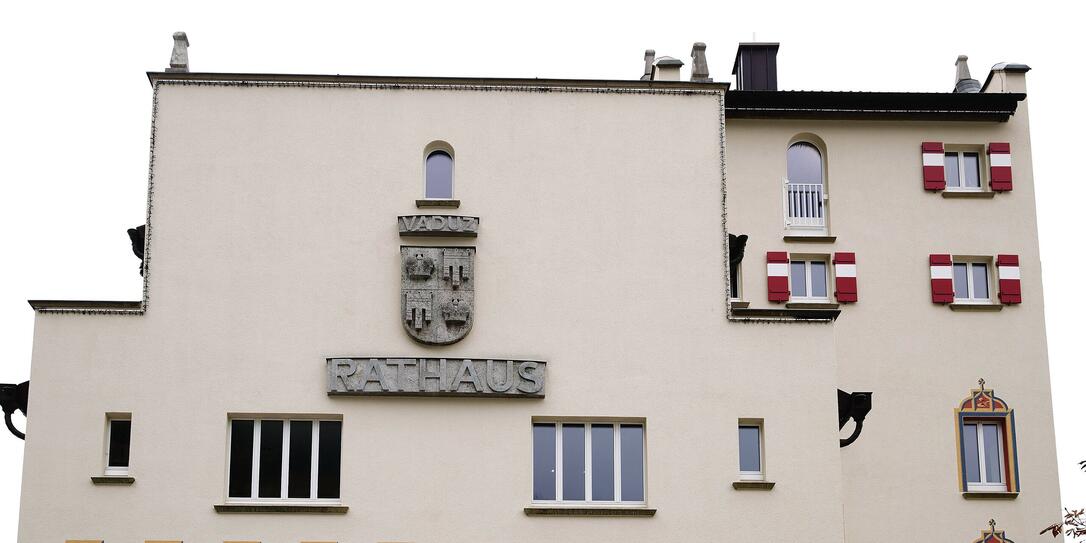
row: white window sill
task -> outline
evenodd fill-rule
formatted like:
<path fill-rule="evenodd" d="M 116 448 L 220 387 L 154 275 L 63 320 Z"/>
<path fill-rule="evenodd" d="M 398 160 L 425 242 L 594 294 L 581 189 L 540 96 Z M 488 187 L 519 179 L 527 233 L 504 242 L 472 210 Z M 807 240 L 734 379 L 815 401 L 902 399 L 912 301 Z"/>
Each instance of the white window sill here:
<path fill-rule="evenodd" d="M 993 199 L 996 193 L 992 191 L 976 190 L 961 190 L 947 189 L 941 192 L 942 197 L 950 199 Z"/>
<path fill-rule="evenodd" d="M 348 506 L 337 503 L 313 503 L 291 502 L 278 503 L 272 502 L 230 502 L 222 504 L 215 504 L 214 508 L 217 513 L 291 513 L 314 514 L 345 514 L 348 510 Z"/>
<path fill-rule="evenodd" d="M 953 311 L 971 311 L 975 312 L 992 311 L 1001 311 L 1003 307 L 1002 304 L 990 302 L 966 302 L 956 301 L 947 305 Z"/>
<path fill-rule="evenodd" d="M 624 505 L 620 504 L 599 505 L 589 504 L 580 505 L 558 504 L 549 505 L 545 504 L 534 504 L 523 508 L 525 515 L 530 516 L 655 516 L 656 508 L 650 508 L 643 504 Z"/>

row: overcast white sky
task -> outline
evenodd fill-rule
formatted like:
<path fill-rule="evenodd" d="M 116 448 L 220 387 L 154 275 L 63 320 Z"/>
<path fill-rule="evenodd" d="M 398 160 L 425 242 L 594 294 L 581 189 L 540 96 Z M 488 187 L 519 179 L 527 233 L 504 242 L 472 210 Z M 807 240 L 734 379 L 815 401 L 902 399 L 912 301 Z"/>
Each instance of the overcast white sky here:
<path fill-rule="evenodd" d="M 1078 393 L 1086 379 L 1080 348 L 1081 323 L 1077 274 L 1086 268 L 1080 233 L 1074 229 L 1086 201 L 1086 186 L 1072 160 L 1081 160 L 1082 90 L 1081 2 L 1064 2 L 1056 10 L 1041 2 L 746 2 L 494 2 L 464 3 L 419 1 L 381 4 L 314 2 L 174 2 L 7 2 L 0 10 L 0 242 L 4 257 L 0 271 L 0 382 L 21 382 L 29 377 L 33 320 L 27 298 L 139 300 L 142 283 L 124 229 L 144 223 L 152 92 L 144 73 L 167 66 L 175 30 L 187 30 L 193 71 L 638 79 L 646 47 L 688 62 L 692 42 L 705 41 L 712 77 L 727 81 L 737 41 L 780 41 L 779 80 L 781 89 L 947 91 L 953 88 L 955 56 L 968 53 L 974 77 L 983 81 L 991 64 L 1007 60 L 1031 65 L 1028 81 L 1046 308 L 1062 488 L 1065 504 L 1086 508 L 1086 473 L 1076 471 L 1075 461 L 1086 459 L 1085 409 Z M 0 541 L 15 541 L 21 473 L 22 442 L 0 431 Z"/>

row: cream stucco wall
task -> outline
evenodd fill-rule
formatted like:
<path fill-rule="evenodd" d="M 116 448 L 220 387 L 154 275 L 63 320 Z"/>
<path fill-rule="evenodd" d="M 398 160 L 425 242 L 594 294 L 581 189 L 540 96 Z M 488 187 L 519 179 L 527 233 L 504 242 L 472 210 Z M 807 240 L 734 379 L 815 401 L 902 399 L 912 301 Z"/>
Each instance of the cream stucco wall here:
<path fill-rule="evenodd" d="M 991 517 L 1015 540 L 1028 540 L 1060 510 L 1037 235 L 1027 105 L 1024 101 L 1008 123 L 775 120 L 727 120 L 728 230 L 750 235 L 742 271 L 745 298 L 755 307 L 767 307 L 765 267 L 767 250 L 829 255 L 838 250 L 857 253 L 859 303 L 844 306 L 833 328 L 838 383 L 841 389 L 874 391 L 874 408 L 857 443 L 841 450 L 846 541 L 878 541 L 884 533 L 902 531 L 921 541 L 973 541 Z M 1015 409 L 1021 494 L 1016 500 L 965 500 L 958 489 L 954 410 L 981 378 Z M 928 254 L 994 255 L 1003 253 L 1020 255 L 1023 303 L 997 312 L 958 312 L 931 303 Z M 989 199 L 950 199 L 923 190 L 920 145 L 925 141 L 983 146 L 990 142 L 1010 142 L 1013 158 L 1014 190 Z M 830 234 L 837 236 L 835 243 L 785 242 L 781 188 L 787 145 L 799 134 L 814 134 L 825 143 Z M 795 326 L 774 331 L 797 350 L 811 351 L 797 343 Z"/>
<path fill-rule="evenodd" d="M 1022 253 L 1027 303 L 995 315 L 942 315 L 924 301 L 924 265 L 916 263 L 908 288 L 876 282 L 875 256 L 909 255 L 915 241 L 906 231 L 886 234 L 908 241 L 904 247 L 860 239 L 864 219 L 886 215 L 867 208 L 849 220 L 846 190 L 835 203 L 835 229 L 856 232 L 862 301 L 834 325 L 739 324 L 725 320 L 723 273 L 718 95 L 162 85 L 157 92 L 147 312 L 139 316 L 39 314 L 36 325 L 20 531 L 20 541 L 183 539 L 189 541 L 653 541 L 729 539 L 751 541 L 845 541 L 846 533 L 871 533 L 861 470 L 881 469 L 904 448 L 932 458 L 922 442 L 952 433 L 950 411 L 978 370 L 948 367 L 944 359 L 923 358 L 939 375 L 909 375 L 895 353 L 926 350 L 902 337 L 886 340 L 858 325 L 857 311 L 870 312 L 869 322 L 908 315 L 1029 326 L 1040 305 L 1032 215 L 1020 220 L 1031 229 L 997 248 Z M 439 138 L 455 146 L 458 213 L 481 216 L 480 231 L 476 245 L 477 308 L 473 332 L 456 345 L 434 348 L 412 342 L 399 323 L 399 247 L 395 216 L 414 213 L 422 190 L 422 149 Z M 659 511 L 653 518 L 538 518 L 521 512 L 531 499 L 531 417 L 560 415 L 645 417 L 647 439 L 647 502 Z M 227 415 L 234 412 L 332 414 L 343 416 L 342 515 L 224 515 L 213 511 L 225 496 Z M 431 398 L 329 398 L 325 393 L 324 356 L 529 357 L 548 361 L 547 397 L 542 400 Z M 1020 412 L 1023 489 L 1046 484 L 1041 466 L 1053 466 L 1047 380 L 1036 346 L 988 345 L 975 349 L 1030 354 L 1031 371 L 1015 383 L 996 370 L 984 375 Z M 774 140 L 775 129 L 736 126 L 729 167 L 739 181 L 730 211 L 736 228 L 757 234 L 748 257 L 750 272 L 759 268 L 757 251 L 771 229 L 750 174 L 772 163 L 739 156 Z M 132 412 L 131 487 L 94 487 L 88 477 L 101 474 L 104 413 Z M 779 484 L 770 492 L 734 491 L 738 468 L 736 422 L 743 417 L 765 418 L 767 477 Z M 876 390 L 876 409 L 858 445 L 839 451 L 834 389 L 839 385 Z M 912 500 L 943 493 L 958 511 L 988 515 L 956 495 L 952 475 L 887 475 Z M 888 425 L 901 419 L 889 401 L 900 393 L 900 400 L 941 398 L 930 414 L 938 429 L 913 425 L 897 440 Z M 990 202 L 930 201 L 942 208 L 1017 205 L 1015 218 L 1032 209 L 1031 188 L 1018 180 L 1015 194 Z M 995 506 L 1030 511 L 1053 505 L 1054 490 Z M 917 153 L 903 150 L 894 163 L 914 169 Z M 874 353 L 879 369 L 864 368 L 858 353 Z M 991 237 L 977 236 L 976 250 L 995 250 Z M 887 125 L 880 138 L 910 138 Z M 951 525 L 958 531 L 977 522 L 964 518 Z M 748 273 L 750 292 L 757 292 L 757 273 Z M 920 193 L 910 214 L 923 213 Z"/>

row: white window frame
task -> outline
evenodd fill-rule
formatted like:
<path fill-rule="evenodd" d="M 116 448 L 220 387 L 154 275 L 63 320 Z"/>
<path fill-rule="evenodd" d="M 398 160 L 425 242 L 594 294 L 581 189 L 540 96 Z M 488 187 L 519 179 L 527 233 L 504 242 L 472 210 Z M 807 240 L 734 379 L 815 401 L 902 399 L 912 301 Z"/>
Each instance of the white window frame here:
<path fill-rule="evenodd" d="M 952 258 L 951 271 L 952 286 L 954 293 L 954 304 L 977 304 L 981 305 L 993 303 L 992 292 L 992 264 L 990 260 L 978 258 Z M 988 298 L 979 298 L 975 297 L 975 284 L 973 270 L 973 265 L 985 265 L 985 273 Z M 957 298 L 957 286 L 955 282 L 954 265 L 966 264 L 967 298 Z"/>
<path fill-rule="evenodd" d="M 945 189 L 946 191 L 957 192 L 985 192 L 986 180 L 984 173 L 986 169 L 984 161 L 985 154 L 983 147 L 959 146 L 948 146 L 944 150 L 944 168 L 945 166 L 945 155 L 950 154 L 955 154 L 957 158 L 958 168 L 958 174 L 959 186 L 951 186 L 947 183 Z M 962 186 L 964 179 L 965 163 L 964 158 L 964 153 L 976 154 L 978 158 L 977 165 L 978 187 L 966 187 Z"/>
<path fill-rule="evenodd" d="M 739 481 L 766 481 L 765 448 L 765 436 L 764 421 L 761 419 L 739 419 L 737 427 L 737 434 L 740 427 L 756 427 L 758 431 L 759 463 L 760 471 L 739 471 Z M 740 442 L 738 450 L 740 455 L 742 450 Z M 739 458 L 740 462 L 741 467 L 741 458 Z"/>
<path fill-rule="evenodd" d="M 535 500 L 533 491 L 533 504 L 540 504 L 582 506 L 646 506 L 648 492 L 647 483 L 647 460 L 646 447 L 647 435 L 644 422 L 636 421 L 617 422 L 607 421 L 575 420 L 556 421 L 534 420 L 532 424 L 554 424 L 556 433 L 555 440 L 555 500 Z M 562 428 L 565 424 L 584 426 L 585 430 L 585 500 L 563 500 L 563 449 Z M 621 441 L 620 430 L 623 425 L 631 426 L 636 425 L 642 428 L 642 480 L 644 499 L 639 501 L 621 501 Z M 615 500 L 592 500 L 592 445 L 591 427 L 604 425 L 612 425 L 613 451 L 613 475 Z M 534 473 L 535 467 L 533 458 L 532 473 Z"/>
<path fill-rule="evenodd" d="M 342 422 L 341 419 L 329 418 L 283 417 L 264 417 L 238 416 L 229 418 L 227 428 L 227 449 L 226 503 L 320 504 L 341 504 L 341 498 L 317 498 L 319 435 L 320 422 Z M 261 423 L 265 421 L 283 421 L 282 462 L 280 478 L 280 498 L 259 497 L 260 449 Z M 310 490 L 310 498 L 289 498 L 289 451 L 291 421 L 307 421 L 312 423 Z M 254 429 L 251 472 L 252 479 L 249 497 L 229 497 L 232 430 L 232 425 L 235 420 L 254 420 Z M 341 424 L 340 449 L 340 494 L 342 497 L 342 465 L 343 427 Z"/>
<path fill-rule="evenodd" d="M 132 442 L 131 425 L 132 418 L 130 413 L 107 413 L 104 449 L 105 451 L 103 463 L 104 465 L 103 475 L 107 476 L 128 476 L 130 473 L 131 459 L 131 446 Z M 130 425 L 129 448 L 129 466 L 109 466 L 112 425 L 113 421 L 129 421 Z"/>
<path fill-rule="evenodd" d="M 455 153 L 451 145 L 440 140 L 429 143 L 424 149 L 423 158 L 423 167 L 422 184 L 423 200 L 443 200 L 456 199 L 456 162 Z M 451 163 L 450 182 L 450 194 L 449 198 L 439 197 L 431 197 L 427 192 L 427 182 L 428 160 L 433 153 L 440 152 L 446 154 L 449 158 Z"/>
<path fill-rule="evenodd" d="M 1002 482 L 987 482 L 987 471 L 986 467 L 983 428 L 985 426 L 994 426 L 997 431 L 997 458 L 1005 459 L 1005 433 L 1002 426 L 999 422 L 988 422 L 981 420 L 971 420 L 967 419 L 963 424 L 967 426 L 972 425 L 977 427 L 977 448 L 980 482 L 974 482 L 966 481 L 967 491 L 994 492 L 1006 492 L 1008 488 L 1005 466 L 1003 462 L 999 462 L 999 474 Z M 963 464 L 967 459 L 963 459 Z"/>
<path fill-rule="evenodd" d="M 800 255 L 789 255 L 788 272 L 790 302 L 807 302 L 828 303 L 832 292 L 829 259 L 822 256 Z M 826 296 L 822 297 L 816 297 L 811 295 L 812 289 L 812 262 L 819 262 L 825 264 L 825 284 Z M 806 296 L 794 296 L 795 291 L 792 280 L 792 271 L 791 267 L 793 262 L 803 262 L 805 270 L 805 288 Z"/>
<path fill-rule="evenodd" d="M 735 270 L 736 279 L 734 283 L 735 287 L 736 296 L 731 296 L 731 287 L 732 283 L 729 283 L 729 301 L 743 301 L 743 290 L 742 286 L 743 282 L 743 275 L 741 263 L 731 268 Z"/>

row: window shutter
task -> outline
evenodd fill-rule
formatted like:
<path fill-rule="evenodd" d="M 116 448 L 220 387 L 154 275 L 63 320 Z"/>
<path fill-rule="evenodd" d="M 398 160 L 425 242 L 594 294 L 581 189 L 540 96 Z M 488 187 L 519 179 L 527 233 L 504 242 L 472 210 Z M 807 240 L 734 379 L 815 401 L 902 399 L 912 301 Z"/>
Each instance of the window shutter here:
<path fill-rule="evenodd" d="M 788 301 L 790 294 L 788 280 L 788 266 L 789 260 L 787 252 L 777 252 L 771 251 L 767 253 L 767 271 L 768 299 L 772 302 L 784 302 Z"/>
<path fill-rule="evenodd" d="M 839 252 L 834 254 L 833 259 L 836 291 L 835 295 L 838 302 L 845 303 L 856 302 L 858 299 L 857 290 L 856 265 L 855 254 L 851 252 Z"/>
<path fill-rule="evenodd" d="M 1019 260 L 1018 255 L 998 255 L 996 261 L 998 273 L 999 293 L 999 298 L 1002 304 L 1017 304 L 1021 303 L 1021 290 Z"/>
<path fill-rule="evenodd" d="M 990 166 L 990 184 L 993 191 L 1012 191 L 1012 174 L 1010 148 L 1009 143 L 989 143 L 988 147 L 988 151 Z"/>
<path fill-rule="evenodd" d="M 930 268 L 932 303 L 952 303 L 954 300 L 953 273 L 951 256 L 948 254 L 931 254 L 929 257 Z"/>
<path fill-rule="evenodd" d="M 944 190 L 946 186 L 945 171 L 945 164 L 944 147 L 942 142 L 922 142 L 922 149 L 923 178 L 925 190 L 939 191 Z"/>

